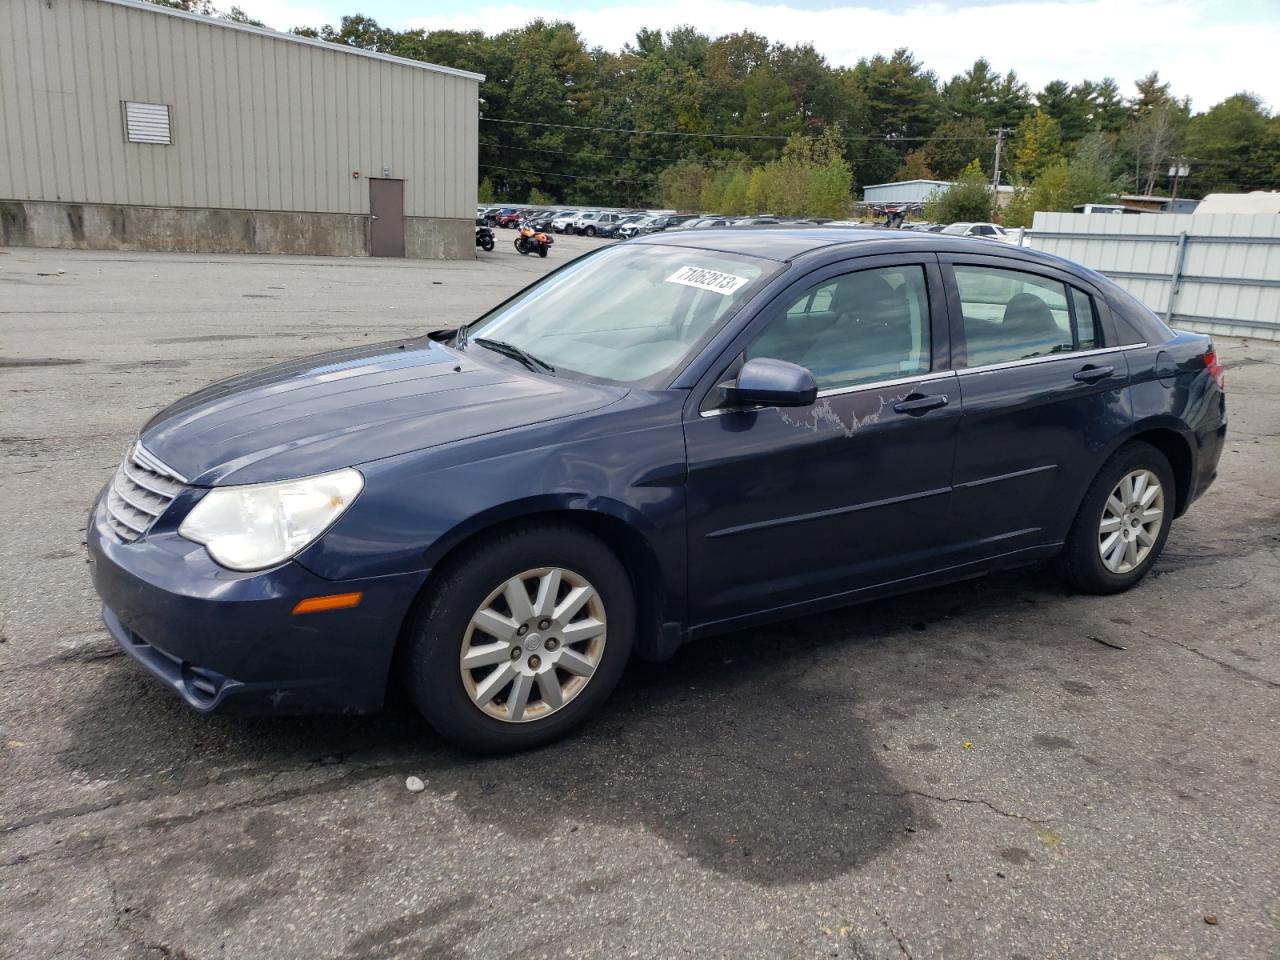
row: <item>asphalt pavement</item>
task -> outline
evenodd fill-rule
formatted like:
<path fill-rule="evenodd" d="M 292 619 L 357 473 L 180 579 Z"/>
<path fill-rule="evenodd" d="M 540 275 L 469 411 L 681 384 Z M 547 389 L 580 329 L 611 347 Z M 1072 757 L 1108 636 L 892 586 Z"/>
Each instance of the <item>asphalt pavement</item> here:
<path fill-rule="evenodd" d="M 216 378 L 307 353 L 412 334 L 474 317 L 536 276 L 601 241 L 559 237 L 548 261 L 518 257 L 503 230 L 496 251 L 464 263 L 114 253 L 0 248 L 0 958 L 777 957 L 938 958 L 1280 958 L 1280 345 L 1223 339 L 1232 430 L 1217 485 L 1175 525 L 1160 564 L 1138 589 L 1113 599 L 1069 595 L 1045 568 L 1022 571 L 707 640 L 661 665 L 634 664 L 605 713 L 572 739 L 528 755 L 481 760 L 450 750 L 400 701 L 379 716 L 245 719 L 195 716 L 118 651 L 100 624 L 81 542 L 86 511 L 143 421 L 168 402 Z"/>

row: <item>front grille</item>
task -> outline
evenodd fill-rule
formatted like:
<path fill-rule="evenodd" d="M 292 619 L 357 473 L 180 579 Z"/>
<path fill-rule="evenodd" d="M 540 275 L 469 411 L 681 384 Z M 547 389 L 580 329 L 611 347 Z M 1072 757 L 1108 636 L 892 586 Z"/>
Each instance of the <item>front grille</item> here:
<path fill-rule="evenodd" d="M 187 483 L 182 477 L 149 454 L 140 444 L 135 444 L 117 470 L 107 494 L 106 509 L 108 523 L 119 538 L 125 542 L 134 542 L 143 536 Z"/>

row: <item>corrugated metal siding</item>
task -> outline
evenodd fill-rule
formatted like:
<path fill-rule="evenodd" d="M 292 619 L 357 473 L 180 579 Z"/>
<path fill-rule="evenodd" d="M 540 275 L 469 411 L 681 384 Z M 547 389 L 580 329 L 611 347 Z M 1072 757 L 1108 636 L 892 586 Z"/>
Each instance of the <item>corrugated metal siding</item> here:
<path fill-rule="evenodd" d="M 1121 216 L 1097 214 L 1036 213 L 1028 246 L 1078 262 L 1109 276 L 1161 316 L 1171 313 L 1171 324 L 1185 328 L 1280 339 L 1280 216 L 1238 214 Z M 1176 292 L 1172 278 L 1178 266 L 1180 237 L 1187 235 Z"/>
<path fill-rule="evenodd" d="M 409 216 L 471 218 L 474 214 L 478 152 L 478 81 L 469 78 L 311 45 L 103 0 L 2 0 L 0 8 L 0 199 L 346 213 L 368 212 L 368 175 L 405 178 L 405 213 Z M 123 101 L 169 105 L 173 145 L 128 143 L 124 136 Z"/>
<path fill-rule="evenodd" d="M 869 185 L 864 188 L 863 201 L 870 203 L 890 203 L 925 202 L 935 193 L 943 193 L 952 185 L 948 182 L 934 181 L 906 181 L 897 183 Z"/>

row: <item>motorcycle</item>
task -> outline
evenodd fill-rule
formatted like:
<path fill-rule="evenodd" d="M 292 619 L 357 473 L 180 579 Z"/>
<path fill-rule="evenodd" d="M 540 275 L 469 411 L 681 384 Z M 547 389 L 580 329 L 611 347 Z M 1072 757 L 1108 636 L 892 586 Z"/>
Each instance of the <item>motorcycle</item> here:
<path fill-rule="evenodd" d="M 494 249 L 495 243 L 494 234 L 492 229 L 485 218 L 476 218 L 475 239 L 476 246 L 481 248 L 486 252 L 490 252 Z"/>
<path fill-rule="evenodd" d="M 528 226 L 522 226 L 519 231 L 519 235 L 514 242 L 515 249 L 523 256 L 536 251 L 539 256 L 545 258 L 553 241 L 548 234 L 536 231 Z"/>

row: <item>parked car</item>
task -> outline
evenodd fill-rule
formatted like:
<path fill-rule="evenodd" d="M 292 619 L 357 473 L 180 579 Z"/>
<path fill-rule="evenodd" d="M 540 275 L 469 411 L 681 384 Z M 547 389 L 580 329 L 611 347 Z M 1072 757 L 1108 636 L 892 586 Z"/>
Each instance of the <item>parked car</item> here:
<path fill-rule="evenodd" d="M 625 235 L 622 231 L 638 224 L 642 221 L 648 219 L 645 215 L 639 214 L 622 215 L 618 220 L 611 223 L 600 225 L 597 235 L 603 238 L 614 238 Z"/>
<path fill-rule="evenodd" d="M 642 234 L 653 232 L 656 225 L 660 218 L 647 215 L 639 215 L 629 223 L 620 224 L 615 236 L 625 239 L 633 238 Z"/>
<path fill-rule="evenodd" d="M 682 214 L 669 215 L 665 214 L 651 217 L 644 227 L 641 233 L 654 233 L 678 226 L 696 218 L 696 215 Z"/>
<path fill-rule="evenodd" d="M 701 216 L 686 220 L 668 229 L 678 230 L 695 229 L 705 229 L 715 227 L 729 226 L 730 220 L 726 218 L 717 216 Z"/>
<path fill-rule="evenodd" d="M 565 210 L 556 214 L 552 221 L 552 230 L 556 233 L 563 233 L 570 228 L 580 214 L 578 210 Z"/>
<path fill-rule="evenodd" d="M 782 222 L 780 218 L 771 216 L 756 216 L 754 217 L 745 217 L 736 219 L 732 222 L 732 226 L 776 225 Z"/>
<path fill-rule="evenodd" d="M 626 215 L 611 211 L 593 211 L 581 215 L 573 225 L 575 233 L 587 236 L 595 236 L 606 227 L 619 223 Z"/>
<path fill-rule="evenodd" d="M 547 232 L 551 230 L 551 225 L 558 211 L 544 209 L 540 209 L 527 212 L 520 222 L 520 226 L 528 226 L 538 232 Z"/>
<path fill-rule="evenodd" d="M 499 213 L 495 218 L 495 222 L 498 227 L 512 229 L 519 227 L 528 213 L 533 211 L 521 208 L 509 208 Z"/>
<path fill-rule="evenodd" d="M 972 223 L 964 222 L 951 224 L 941 228 L 940 232 L 947 235 L 967 237 L 999 241 L 1009 243 L 1015 243 L 1015 239 L 1000 225 L 986 222 L 980 222 Z"/>
<path fill-rule="evenodd" d="M 764 233 L 730 229 L 661 234 L 600 248 L 458 329 L 292 361 L 208 386 L 151 418 L 92 507 L 87 533 L 90 569 L 108 627 L 123 649 L 195 709 L 372 711 L 395 681 L 446 739 L 468 750 L 503 751 L 545 744 L 584 720 L 608 698 L 631 656 L 661 660 L 698 637 L 1052 558 L 1075 590 L 1108 595 L 1134 587 L 1155 565 L 1173 522 L 1213 483 L 1227 428 L 1223 368 L 1208 336 L 1175 332 L 1116 284 L 1085 268 L 1036 251 L 913 232 L 784 227 Z"/>

